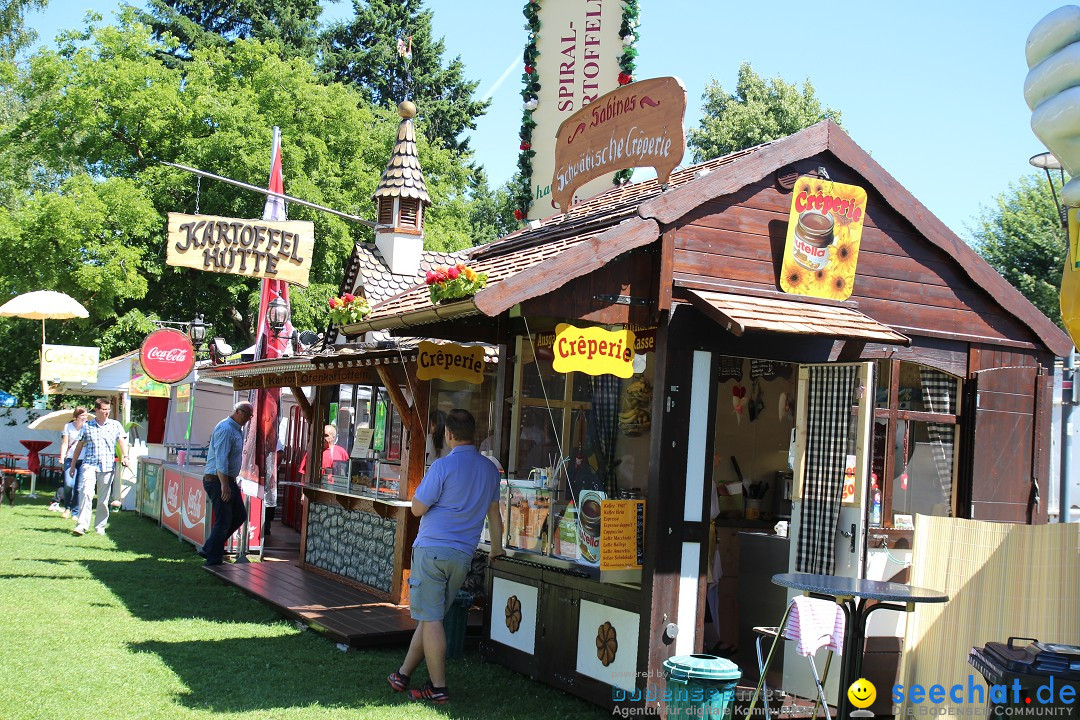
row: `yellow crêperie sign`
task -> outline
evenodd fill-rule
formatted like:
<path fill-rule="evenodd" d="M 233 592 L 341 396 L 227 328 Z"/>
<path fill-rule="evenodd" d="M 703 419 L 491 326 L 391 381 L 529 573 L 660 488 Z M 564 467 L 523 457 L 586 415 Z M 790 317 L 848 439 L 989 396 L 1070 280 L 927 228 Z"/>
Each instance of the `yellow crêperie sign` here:
<path fill-rule="evenodd" d="M 800 176 L 794 186 L 781 274 L 781 287 L 785 292 L 838 300 L 847 300 L 852 292 L 867 201 L 866 191 L 861 187 L 833 182 L 810 176 Z"/>
<path fill-rule="evenodd" d="M 52 345 L 44 344 L 41 351 L 41 380 L 56 382 L 77 382 L 96 383 L 98 378 L 99 348 L 95 347 Z"/>
<path fill-rule="evenodd" d="M 557 325 L 553 348 L 553 369 L 559 373 L 582 372 L 591 375 L 611 374 L 623 378 L 630 378 L 634 373 L 632 363 L 634 356 L 635 334 L 629 330 L 609 331 L 599 327 L 579 328 L 565 323 Z"/>
<path fill-rule="evenodd" d="M 419 346 L 417 377 L 421 380 L 440 379 L 446 381 L 462 381 L 478 385 L 483 381 L 484 367 L 484 350 L 482 346 L 463 346 L 450 343 L 440 344 L 424 341 Z"/>

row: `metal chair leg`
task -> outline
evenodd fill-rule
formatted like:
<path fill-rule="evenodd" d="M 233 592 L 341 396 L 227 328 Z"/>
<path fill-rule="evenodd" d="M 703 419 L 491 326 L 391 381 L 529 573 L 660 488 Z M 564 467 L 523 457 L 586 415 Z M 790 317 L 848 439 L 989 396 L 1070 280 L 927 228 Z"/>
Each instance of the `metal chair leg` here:
<path fill-rule="evenodd" d="M 764 691 L 761 697 L 765 716 L 765 720 L 769 720 L 771 718 L 768 699 L 769 691 L 765 677 L 765 665 L 762 653 L 762 643 L 765 638 L 764 634 L 758 634 L 755 644 L 759 673 L 759 677 Z"/>
<path fill-rule="evenodd" d="M 824 708 L 826 720 L 831 720 L 831 716 L 827 702 L 825 691 L 823 686 L 824 680 L 818 675 L 813 655 L 806 656 L 811 667 L 817 691 L 817 696 L 814 707 L 813 716 L 816 719 L 819 706 Z M 828 665 L 831 660 L 831 652 L 827 659 L 826 668 L 826 674 Z"/>
<path fill-rule="evenodd" d="M 760 673 L 760 676 L 746 714 L 747 719 L 753 717 L 753 710 L 756 705 L 765 681 L 765 676 L 772 659 L 777 643 L 782 639 L 783 631 L 791 611 L 793 605 L 789 603 L 772 644 L 768 656 Z"/>

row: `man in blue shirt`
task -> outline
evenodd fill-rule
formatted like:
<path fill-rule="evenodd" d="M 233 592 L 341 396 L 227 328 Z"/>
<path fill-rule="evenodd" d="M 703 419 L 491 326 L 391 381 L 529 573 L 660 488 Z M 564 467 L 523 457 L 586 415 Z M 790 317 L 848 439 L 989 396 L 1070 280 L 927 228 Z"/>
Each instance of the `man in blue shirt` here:
<path fill-rule="evenodd" d="M 389 674 L 388 682 L 394 691 L 403 692 L 408 688 L 410 674 L 425 660 L 430 680 L 421 688 L 409 691 L 412 698 L 444 705 L 449 699 L 445 673 L 446 641 L 443 619 L 465 579 L 482 532 L 485 516 L 489 522 L 491 538 L 491 558 L 503 555 L 499 492 L 500 475 L 494 463 L 479 453 L 474 445 L 475 420 L 467 410 L 453 409 L 445 419 L 445 442 L 451 453 L 434 461 L 412 498 L 412 513 L 421 518 L 418 534 L 413 546 L 411 572 L 409 580 L 411 617 L 419 622 L 400 670 Z"/>
<path fill-rule="evenodd" d="M 204 567 L 222 565 L 225 542 L 248 519 L 243 498 L 236 480 L 241 464 L 243 441 L 242 427 L 251 419 L 253 412 L 252 402 L 243 401 L 236 404 L 232 414 L 218 423 L 212 434 L 204 469 L 203 486 L 212 503 L 214 521 L 210 532 L 199 554 L 206 559 Z"/>

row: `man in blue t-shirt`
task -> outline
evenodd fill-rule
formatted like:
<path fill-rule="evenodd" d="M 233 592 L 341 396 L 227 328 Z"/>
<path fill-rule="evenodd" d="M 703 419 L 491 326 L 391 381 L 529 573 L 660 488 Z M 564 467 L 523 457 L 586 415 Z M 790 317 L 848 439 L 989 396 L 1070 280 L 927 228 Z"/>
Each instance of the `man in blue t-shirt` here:
<path fill-rule="evenodd" d="M 421 518 L 418 534 L 413 546 L 410 581 L 410 616 L 418 622 L 405 659 L 398 671 L 389 674 L 388 682 L 394 691 L 403 692 L 408 688 L 410 674 L 425 660 L 430 680 L 422 688 L 410 690 L 411 698 L 441 704 L 449 701 L 445 673 L 446 641 L 443 618 L 465 579 L 482 532 L 485 516 L 489 521 L 491 540 L 491 558 L 503 555 L 499 494 L 500 475 L 494 463 L 479 453 L 474 445 L 475 419 L 467 410 L 453 409 L 445 419 L 445 443 L 451 453 L 433 462 L 412 498 L 412 513 Z"/>

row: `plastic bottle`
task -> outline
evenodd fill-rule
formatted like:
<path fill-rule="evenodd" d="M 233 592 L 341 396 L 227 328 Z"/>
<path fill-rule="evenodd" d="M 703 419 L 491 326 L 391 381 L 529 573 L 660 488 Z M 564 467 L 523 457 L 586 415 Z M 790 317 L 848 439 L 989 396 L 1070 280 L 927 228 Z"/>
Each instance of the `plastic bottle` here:
<path fill-rule="evenodd" d="M 876 474 L 872 472 L 870 490 L 871 498 L 870 515 L 869 522 L 872 527 L 880 527 L 882 519 L 882 510 L 881 493 L 879 488 Z"/>

